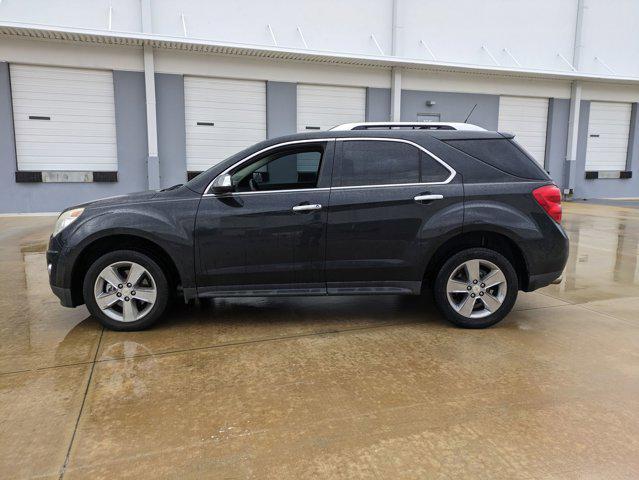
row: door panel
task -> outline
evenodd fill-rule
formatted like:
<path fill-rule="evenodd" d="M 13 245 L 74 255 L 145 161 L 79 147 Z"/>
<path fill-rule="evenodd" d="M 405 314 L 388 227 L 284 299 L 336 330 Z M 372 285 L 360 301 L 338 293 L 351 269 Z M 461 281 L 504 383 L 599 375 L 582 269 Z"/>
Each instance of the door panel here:
<path fill-rule="evenodd" d="M 441 185 L 410 185 L 398 187 L 344 188 L 332 189 L 327 230 L 326 278 L 329 293 L 345 292 L 352 288 L 369 286 L 378 291 L 386 286 L 389 292 L 407 290 L 418 293 L 425 267 L 424 251 L 430 250 L 429 244 L 437 240 L 439 236 L 463 225 L 463 189 L 460 182 Z M 417 201 L 413 198 L 422 195 L 442 195 L 442 199 Z"/>
<path fill-rule="evenodd" d="M 325 293 L 324 263 L 326 244 L 326 225 L 333 158 L 334 142 L 303 140 L 270 147 L 244 162 L 240 162 L 227 172 L 232 176 L 235 192 L 218 195 L 205 195 L 200 203 L 196 223 L 198 278 L 198 290 L 200 294 L 222 292 L 226 295 L 260 295 Z"/>
<path fill-rule="evenodd" d="M 347 139 L 337 142 L 333 183 L 328 214 L 327 233 L 326 276 L 328 293 L 375 293 L 386 292 L 419 293 L 427 255 L 441 235 L 462 227 L 463 218 L 463 188 L 460 177 L 440 160 L 414 143 L 398 139 Z"/>
<path fill-rule="evenodd" d="M 196 230 L 197 230 L 201 270 L 197 283 L 206 291 L 229 290 L 279 290 L 287 288 L 325 290 L 323 274 L 325 243 L 325 229 L 329 192 L 327 188 L 284 192 L 247 193 L 203 198 L 198 213 Z M 293 211 L 294 206 L 322 205 L 322 209 Z"/>

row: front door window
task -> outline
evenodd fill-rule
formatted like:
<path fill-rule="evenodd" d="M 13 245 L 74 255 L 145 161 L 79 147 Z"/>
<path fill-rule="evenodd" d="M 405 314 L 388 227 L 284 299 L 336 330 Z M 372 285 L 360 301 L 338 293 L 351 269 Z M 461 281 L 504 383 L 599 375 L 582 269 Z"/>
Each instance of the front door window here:
<path fill-rule="evenodd" d="M 273 191 L 316 188 L 323 154 L 322 146 L 317 145 L 288 148 L 267 154 L 247 166 L 241 167 L 232 174 L 233 184 L 237 192 L 256 191 Z"/>

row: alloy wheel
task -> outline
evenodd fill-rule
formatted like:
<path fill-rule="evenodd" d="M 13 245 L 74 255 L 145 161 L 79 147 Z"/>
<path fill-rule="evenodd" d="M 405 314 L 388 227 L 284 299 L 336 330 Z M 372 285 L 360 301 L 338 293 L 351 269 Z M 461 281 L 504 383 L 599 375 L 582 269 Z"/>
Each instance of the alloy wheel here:
<path fill-rule="evenodd" d="M 156 301 L 157 295 L 157 289 L 156 284 L 150 272 L 138 263 L 127 261 L 113 263 L 106 267 L 99 273 L 94 286 L 94 296 L 96 303 L 105 315 L 114 320 L 122 322 L 133 322 L 141 319 L 151 311 Z"/>
<path fill-rule="evenodd" d="M 481 259 L 473 259 L 464 262 L 454 269 L 447 282 L 446 289 L 448 301 L 452 308 L 459 314 L 468 318 L 481 318 L 491 315 L 500 308 L 505 299 L 507 291 L 507 282 L 504 274 L 494 263 Z"/>

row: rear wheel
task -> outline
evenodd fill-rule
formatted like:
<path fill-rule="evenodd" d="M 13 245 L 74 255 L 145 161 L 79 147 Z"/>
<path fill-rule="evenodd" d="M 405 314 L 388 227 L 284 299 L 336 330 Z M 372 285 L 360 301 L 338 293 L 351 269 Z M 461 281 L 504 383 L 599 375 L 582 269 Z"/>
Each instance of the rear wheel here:
<path fill-rule="evenodd" d="M 165 311 L 169 298 L 169 289 L 165 273 L 154 259 L 139 252 L 128 250 L 118 250 L 104 255 L 96 260 L 89 268 L 84 279 L 83 292 L 85 302 L 91 314 L 109 329 L 132 331 L 146 328 L 155 322 Z"/>
<path fill-rule="evenodd" d="M 483 248 L 470 248 L 456 254 L 444 263 L 435 280 L 434 297 L 439 310 L 450 321 L 456 325 L 467 328 L 483 328 L 493 325 L 503 319 L 511 310 L 516 300 L 518 291 L 518 278 L 513 266 L 507 258 L 495 251 Z"/>

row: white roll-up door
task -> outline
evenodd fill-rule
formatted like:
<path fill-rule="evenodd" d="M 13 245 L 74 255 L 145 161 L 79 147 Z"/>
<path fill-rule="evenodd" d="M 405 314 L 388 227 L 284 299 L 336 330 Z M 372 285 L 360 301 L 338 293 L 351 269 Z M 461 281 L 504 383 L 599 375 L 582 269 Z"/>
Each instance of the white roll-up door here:
<path fill-rule="evenodd" d="M 586 171 L 603 171 L 610 170 L 621 171 L 626 169 L 627 154 L 631 113 L 631 103 L 591 102 L 588 130 L 586 161 Z"/>
<path fill-rule="evenodd" d="M 501 96 L 499 106 L 498 131 L 513 133 L 516 141 L 526 149 L 540 165 L 544 165 L 545 157 L 548 109 L 548 98 Z"/>
<path fill-rule="evenodd" d="M 26 171 L 117 171 L 117 153 L 114 96 L 113 72 L 81 69 L 18 65 L 10 64 L 10 70 L 18 170 Z"/>
<path fill-rule="evenodd" d="M 186 137 L 187 170 L 193 172 L 203 171 L 236 153 L 266 138 L 266 83 L 261 81 L 192 77 L 184 77 Z"/>
<path fill-rule="evenodd" d="M 358 87 L 330 86 L 299 84 L 297 90 L 297 128 L 298 132 L 318 130 L 326 130 L 340 124 L 365 121 L 366 89 Z"/>

